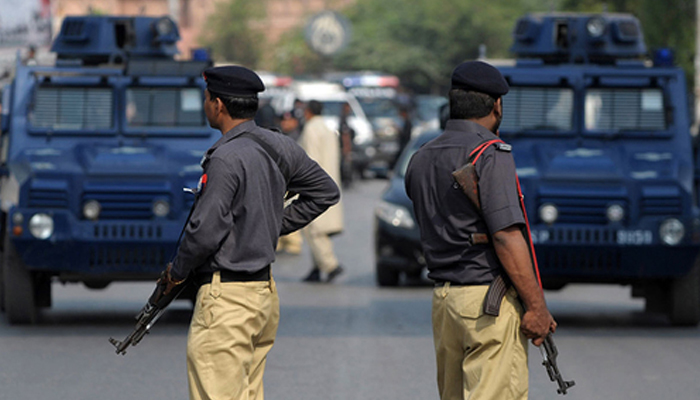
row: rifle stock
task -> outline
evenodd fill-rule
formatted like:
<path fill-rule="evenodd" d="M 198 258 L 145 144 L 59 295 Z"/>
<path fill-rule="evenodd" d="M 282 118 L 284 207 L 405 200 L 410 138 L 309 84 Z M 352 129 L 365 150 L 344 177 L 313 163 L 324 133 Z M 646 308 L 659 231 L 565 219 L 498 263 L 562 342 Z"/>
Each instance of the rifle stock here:
<path fill-rule="evenodd" d="M 478 183 L 478 178 L 473 163 L 470 162 L 451 173 L 453 177 L 463 192 L 476 208 L 481 212 L 481 207 L 479 198 Z"/>

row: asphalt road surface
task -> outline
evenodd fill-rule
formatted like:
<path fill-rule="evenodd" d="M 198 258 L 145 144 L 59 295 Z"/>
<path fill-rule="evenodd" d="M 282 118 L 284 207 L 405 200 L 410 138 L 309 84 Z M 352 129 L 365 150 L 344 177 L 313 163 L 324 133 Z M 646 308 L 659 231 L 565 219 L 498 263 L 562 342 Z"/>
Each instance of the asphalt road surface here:
<path fill-rule="evenodd" d="M 333 285 L 304 284 L 299 281 L 311 267 L 308 249 L 300 256 L 281 254 L 273 268 L 280 292 L 282 316 L 276 343 L 269 356 L 265 378 L 266 398 L 287 400 L 370 399 L 438 399 L 430 318 L 431 287 L 418 284 L 395 289 L 380 289 L 374 284 L 372 244 L 372 211 L 386 182 L 368 180 L 345 192 L 346 232 L 335 239 L 338 254 L 347 272 Z M 125 399 L 174 400 L 187 398 L 185 347 L 191 308 L 187 302 L 176 302 L 145 339 L 124 356 L 117 356 L 107 340 L 111 335 L 121 340 L 133 327 L 133 317 L 153 289 L 153 283 L 115 284 L 99 292 L 76 285 L 54 284 L 54 308 L 43 312 L 38 326 L 11 327 L 0 317 L 0 399 Z M 700 398 L 700 328 L 673 328 L 663 317 L 643 314 L 643 301 L 630 299 L 630 288 L 611 286 L 576 286 L 547 294 L 548 303 L 560 326 L 555 338 L 560 353 L 559 362 L 564 378 L 576 380 L 566 399 L 683 399 Z M 538 348 L 530 347 L 530 399 L 559 399 L 543 368 Z"/>

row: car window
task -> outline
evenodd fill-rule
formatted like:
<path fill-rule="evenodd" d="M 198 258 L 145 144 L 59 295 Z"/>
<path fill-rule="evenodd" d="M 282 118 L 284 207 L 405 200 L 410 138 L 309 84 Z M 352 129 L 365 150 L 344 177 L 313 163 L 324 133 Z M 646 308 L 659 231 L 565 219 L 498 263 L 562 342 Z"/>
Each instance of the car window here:
<path fill-rule="evenodd" d="M 114 96 L 112 88 L 106 87 L 72 87 L 38 86 L 35 91 L 29 114 L 29 120 L 32 127 L 50 130 L 85 130 L 108 129 L 113 127 L 113 108 Z"/>
<path fill-rule="evenodd" d="M 323 101 L 322 104 L 323 104 L 322 115 L 325 116 L 334 116 L 338 117 L 341 115 L 341 111 L 344 104 L 347 104 L 343 101 Z M 356 115 L 350 106 L 350 112 L 348 116 L 352 117 Z"/>
<path fill-rule="evenodd" d="M 367 118 L 399 118 L 399 112 L 397 104 L 390 99 L 374 98 L 358 98 L 359 101 Z"/>
<path fill-rule="evenodd" d="M 546 87 L 512 87 L 507 95 L 503 97 L 503 119 L 500 129 L 504 131 L 514 131 L 518 132 L 532 130 L 565 131 L 572 131 L 572 122 L 574 94 L 572 88 Z"/>
<path fill-rule="evenodd" d="M 199 127 L 206 125 L 203 109 L 203 100 L 201 88 L 139 88 L 131 88 L 127 90 L 126 118 L 128 126 L 133 127 Z"/>
<path fill-rule="evenodd" d="M 653 88 L 597 88 L 587 90 L 585 100 L 585 126 L 588 131 L 652 130 L 666 130 L 664 97 L 661 89 Z"/>

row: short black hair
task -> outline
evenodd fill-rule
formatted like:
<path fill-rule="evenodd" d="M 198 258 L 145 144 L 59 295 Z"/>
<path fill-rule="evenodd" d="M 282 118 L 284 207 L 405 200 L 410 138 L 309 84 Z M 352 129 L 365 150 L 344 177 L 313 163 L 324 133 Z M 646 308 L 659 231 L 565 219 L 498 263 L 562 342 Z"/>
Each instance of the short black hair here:
<path fill-rule="evenodd" d="M 320 101 L 312 100 L 307 103 L 307 109 L 314 115 L 321 115 L 323 109 L 323 105 Z"/>
<path fill-rule="evenodd" d="M 497 99 L 490 95 L 484 93 L 459 89 L 450 89 L 449 96 L 450 119 L 475 119 L 485 117 L 491 113 Z"/>
<path fill-rule="evenodd" d="M 234 119 L 251 119 L 255 117 L 258 109 L 259 101 L 257 96 L 245 97 L 239 97 L 219 94 L 209 91 L 210 97 L 212 101 L 216 100 L 218 97 L 223 102 L 230 117 Z"/>

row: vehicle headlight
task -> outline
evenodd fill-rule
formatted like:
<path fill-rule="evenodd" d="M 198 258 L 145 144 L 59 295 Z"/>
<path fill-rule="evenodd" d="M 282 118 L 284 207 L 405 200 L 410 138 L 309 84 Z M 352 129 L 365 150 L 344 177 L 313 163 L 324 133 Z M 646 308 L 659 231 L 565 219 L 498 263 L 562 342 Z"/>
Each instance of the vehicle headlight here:
<path fill-rule="evenodd" d="M 31 233 L 35 238 L 44 240 L 49 238 L 53 234 L 54 228 L 54 222 L 52 217 L 46 214 L 41 213 L 33 215 L 29 222 L 29 229 Z"/>
<path fill-rule="evenodd" d="M 674 246 L 679 244 L 683 238 L 685 234 L 685 229 L 683 224 L 678 220 L 674 218 L 665 220 L 660 226 L 659 233 L 662 242 L 668 245 Z"/>
<path fill-rule="evenodd" d="M 86 219 L 91 220 L 97 220 L 99 217 L 101 211 L 101 207 L 100 203 L 96 200 L 90 200 L 83 204 L 83 215 Z"/>
<path fill-rule="evenodd" d="M 625 213 L 624 209 L 621 205 L 617 204 L 613 204 L 608 207 L 606 211 L 606 215 L 609 221 L 612 222 L 618 222 L 624 219 Z"/>
<path fill-rule="evenodd" d="M 158 217 L 166 217 L 170 212 L 170 206 L 167 200 L 158 200 L 153 203 L 152 210 L 154 215 Z"/>
<path fill-rule="evenodd" d="M 558 209 L 554 204 L 548 203 L 542 205 L 539 209 L 539 216 L 541 220 L 547 224 L 553 224 L 558 218 Z"/>
<path fill-rule="evenodd" d="M 377 217 L 387 223 L 397 227 L 408 229 L 414 229 L 415 223 L 409 211 L 404 207 L 382 201 L 376 209 L 375 212 Z"/>
<path fill-rule="evenodd" d="M 604 19 L 595 17 L 589 20 L 586 25 L 586 28 L 589 35 L 594 38 L 598 38 L 604 34 L 606 25 Z"/>

